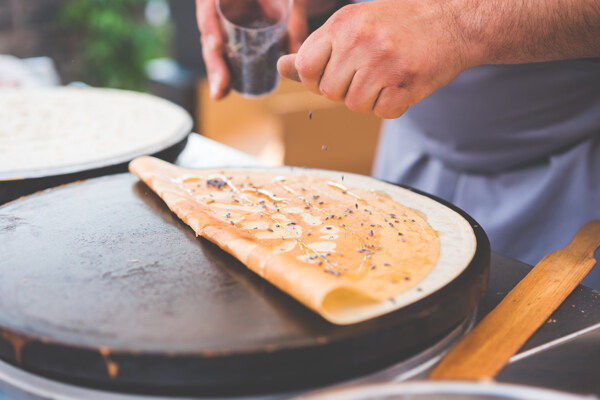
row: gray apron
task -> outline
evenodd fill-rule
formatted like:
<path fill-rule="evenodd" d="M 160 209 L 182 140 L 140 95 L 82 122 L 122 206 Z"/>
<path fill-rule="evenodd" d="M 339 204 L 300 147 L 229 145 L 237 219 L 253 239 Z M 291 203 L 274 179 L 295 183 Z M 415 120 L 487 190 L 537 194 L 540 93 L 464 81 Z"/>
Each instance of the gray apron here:
<path fill-rule="evenodd" d="M 378 178 L 409 185 L 444 198 L 466 211 L 480 223 L 489 235 L 493 250 L 533 265 L 546 254 L 567 245 L 577 230 L 588 221 L 600 218 L 600 58 L 517 65 L 475 67 L 462 73 L 456 80 L 409 109 L 404 116 L 384 123 L 373 174 Z M 583 283 L 600 290 L 600 268 L 596 268 Z"/>

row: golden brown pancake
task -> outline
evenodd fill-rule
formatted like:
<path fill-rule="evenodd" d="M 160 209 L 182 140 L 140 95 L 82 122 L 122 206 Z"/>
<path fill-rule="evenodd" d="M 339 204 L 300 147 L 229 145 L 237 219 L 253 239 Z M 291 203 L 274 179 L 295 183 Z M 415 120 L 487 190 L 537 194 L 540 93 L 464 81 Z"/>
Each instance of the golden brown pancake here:
<path fill-rule="evenodd" d="M 311 171 L 234 169 L 220 170 L 185 170 L 152 157 L 141 157 L 130 163 L 130 169 L 162 198 L 171 210 L 199 235 L 213 242 L 238 259 L 250 269 L 332 322 L 342 324 L 358 322 L 390 311 L 404 304 L 398 296 L 411 291 L 422 292 L 423 288 L 417 286 L 437 266 L 441 248 L 438 233 L 418 212 L 394 200 L 389 193 L 350 185 L 343 181 L 343 175 L 338 179 Z"/>

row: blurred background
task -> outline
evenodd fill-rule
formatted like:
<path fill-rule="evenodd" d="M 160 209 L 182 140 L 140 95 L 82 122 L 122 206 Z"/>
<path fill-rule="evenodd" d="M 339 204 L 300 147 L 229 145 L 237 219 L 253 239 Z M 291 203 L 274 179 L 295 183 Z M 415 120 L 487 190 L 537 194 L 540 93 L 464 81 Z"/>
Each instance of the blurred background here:
<path fill-rule="evenodd" d="M 234 93 L 218 103 L 209 99 L 195 14 L 194 0 L 0 0 L 0 86 L 38 87 L 43 86 L 74 85 L 115 88 L 147 92 L 175 102 L 184 108 L 192 115 L 196 132 L 255 156 L 267 165 L 293 165 L 331 169 L 370 174 L 381 119 L 372 115 L 352 113 L 342 105 L 312 94 L 296 83 L 284 79 L 275 93 L 257 100 L 245 99 Z M 320 15 L 311 20 L 311 29 L 316 29 L 329 15 Z"/>

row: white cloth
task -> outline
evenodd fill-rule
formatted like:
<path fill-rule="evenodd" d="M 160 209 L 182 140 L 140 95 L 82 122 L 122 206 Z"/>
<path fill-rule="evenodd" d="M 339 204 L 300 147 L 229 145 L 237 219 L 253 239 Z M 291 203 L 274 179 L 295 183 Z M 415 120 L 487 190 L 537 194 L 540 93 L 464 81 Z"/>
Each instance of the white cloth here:
<path fill-rule="evenodd" d="M 23 88 L 56 86 L 60 84 L 60 80 L 52 59 L 45 57 L 37 57 L 24 59 L 20 59 L 11 55 L 4 55 L 0 54 L 0 88 L 5 87 L 18 87 Z"/>

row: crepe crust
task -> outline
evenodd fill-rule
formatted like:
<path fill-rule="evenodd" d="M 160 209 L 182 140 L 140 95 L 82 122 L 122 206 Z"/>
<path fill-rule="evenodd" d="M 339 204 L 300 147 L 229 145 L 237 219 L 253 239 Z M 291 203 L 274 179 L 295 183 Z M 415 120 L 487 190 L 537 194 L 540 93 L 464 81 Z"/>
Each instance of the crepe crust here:
<path fill-rule="evenodd" d="M 250 269 L 333 323 L 340 324 L 356 323 L 392 311 L 403 304 L 395 300 L 405 293 L 423 289 L 415 287 L 436 267 L 440 253 L 440 240 L 437 233 L 417 211 L 399 204 L 385 193 L 347 185 L 316 173 L 295 173 L 291 170 L 186 170 L 152 157 L 141 157 L 131 162 L 130 169 L 166 202 L 169 208 L 199 235 L 213 242 L 238 259 Z"/>

